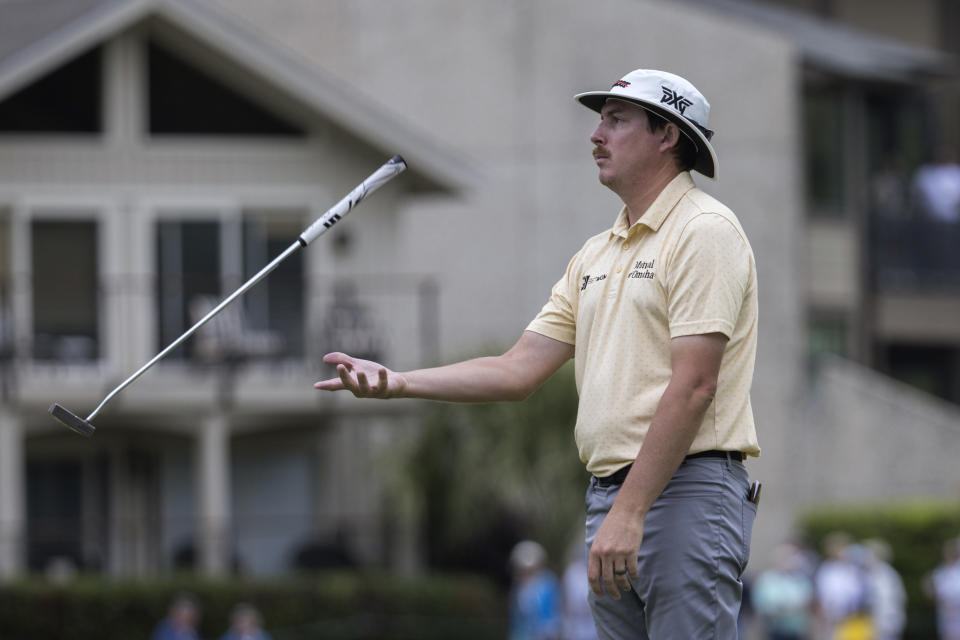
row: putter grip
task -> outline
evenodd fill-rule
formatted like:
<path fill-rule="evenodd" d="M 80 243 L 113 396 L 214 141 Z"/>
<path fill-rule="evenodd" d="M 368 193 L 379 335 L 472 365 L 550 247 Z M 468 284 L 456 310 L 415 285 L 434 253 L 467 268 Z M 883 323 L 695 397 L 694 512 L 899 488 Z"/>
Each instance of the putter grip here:
<path fill-rule="evenodd" d="M 395 155 L 356 187 L 346 196 L 331 208 L 299 235 L 299 243 L 304 247 L 321 235 L 334 225 L 366 197 L 406 169 L 406 164 L 401 156 Z"/>

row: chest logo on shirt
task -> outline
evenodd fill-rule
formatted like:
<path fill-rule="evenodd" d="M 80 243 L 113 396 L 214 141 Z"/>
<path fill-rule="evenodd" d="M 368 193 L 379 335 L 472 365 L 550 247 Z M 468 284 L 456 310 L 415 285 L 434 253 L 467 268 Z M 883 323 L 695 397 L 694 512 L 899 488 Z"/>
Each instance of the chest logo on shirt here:
<path fill-rule="evenodd" d="M 607 274 L 603 274 L 596 276 L 592 276 L 588 275 L 582 276 L 582 285 L 579 291 L 583 291 L 591 284 L 606 279 Z"/>
<path fill-rule="evenodd" d="M 641 260 L 636 261 L 631 272 L 627 276 L 627 278 L 634 279 L 653 279 L 655 276 L 655 259 L 647 261 Z"/>

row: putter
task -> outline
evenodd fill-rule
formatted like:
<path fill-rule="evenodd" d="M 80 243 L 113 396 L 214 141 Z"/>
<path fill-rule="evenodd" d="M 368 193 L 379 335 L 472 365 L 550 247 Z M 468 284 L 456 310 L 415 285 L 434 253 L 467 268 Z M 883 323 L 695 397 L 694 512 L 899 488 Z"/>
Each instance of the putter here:
<path fill-rule="evenodd" d="M 307 246 L 344 217 L 367 196 L 385 184 L 406 169 L 406 163 L 400 155 L 395 155 L 301 233 L 297 239 L 288 248 L 215 307 L 195 324 L 110 392 L 94 410 L 84 419 L 73 413 L 57 403 L 52 404 L 48 411 L 58 421 L 76 433 L 88 437 L 94 434 L 96 427 L 90 422 L 110 400 L 178 346 L 221 311 L 264 278 L 293 253 Z"/>

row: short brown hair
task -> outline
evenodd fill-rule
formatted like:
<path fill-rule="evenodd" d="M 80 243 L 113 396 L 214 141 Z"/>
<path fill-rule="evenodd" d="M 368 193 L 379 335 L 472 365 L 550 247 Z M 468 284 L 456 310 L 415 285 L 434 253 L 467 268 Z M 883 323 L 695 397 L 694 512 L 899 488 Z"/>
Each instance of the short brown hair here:
<path fill-rule="evenodd" d="M 677 143 L 670 150 L 678 167 L 682 171 L 689 171 L 693 169 L 696 163 L 697 157 L 697 149 L 695 144 L 680 130 Z M 656 132 L 664 129 L 669 121 L 663 117 L 649 110 L 644 109 L 647 115 L 648 125 L 651 132 Z"/>

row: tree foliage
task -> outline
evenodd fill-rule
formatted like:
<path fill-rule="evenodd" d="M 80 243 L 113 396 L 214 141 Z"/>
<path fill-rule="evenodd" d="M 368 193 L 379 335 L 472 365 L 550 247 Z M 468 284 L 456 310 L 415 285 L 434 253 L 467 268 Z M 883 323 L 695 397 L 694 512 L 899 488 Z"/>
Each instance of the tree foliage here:
<path fill-rule="evenodd" d="M 562 567 L 574 542 L 583 540 L 583 499 L 588 477 L 578 457 L 572 434 L 578 406 L 572 364 L 568 364 L 523 402 L 463 405 L 447 404 L 432 405 L 422 431 L 406 459 L 404 475 L 420 501 L 429 563 L 435 567 L 479 571 L 503 582 L 507 576 L 507 556 L 514 543 L 522 539 L 533 539 L 543 544 L 556 568 Z"/>

